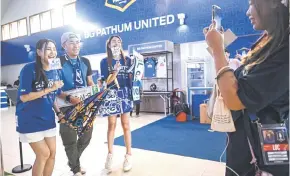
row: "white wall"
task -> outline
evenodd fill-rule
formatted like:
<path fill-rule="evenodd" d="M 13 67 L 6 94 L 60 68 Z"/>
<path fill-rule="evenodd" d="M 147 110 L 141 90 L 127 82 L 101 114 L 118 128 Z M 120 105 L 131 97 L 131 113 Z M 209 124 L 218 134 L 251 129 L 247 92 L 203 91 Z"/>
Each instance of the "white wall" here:
<path fill-rule="evenodd" d="M 17 80 L 21 70 L 23 68 L 25 64 L 16 64 L 18 65 L 14 65 L 2 66 L 1 69 L 1 82 L 13 85 L 14 81 L 16 81 Z"/>
<path fill-rule="evenodd" d="M 11 2 L 9 2 L 6 12 L 1 17 L 1 24 L 4 24 L 27 17 L 42 12 L 52 9 L 60 5 L 66 4 L 77 1 L 75 0 L 7 0 Z M 8 1 L 6 0 L 5 0 L 3 1 Z"/>
<path fill-rule="evenodd" d="M 214 64 L 213 60 L 211 56 L 207 50 L 207 45 L 205 41 L 197 41 L 199 42 L 185 43 L 180 45 L 181 61 L 181 68 L 182 72 L 181 81 L 182 89 L 187 90 L 186 70 L 186 63 L 189 59 L 190 58 L 207 58 L 209 62 L 208 63 L 208 81 L 213 82 L 214 78 L 215 71 Z"/>

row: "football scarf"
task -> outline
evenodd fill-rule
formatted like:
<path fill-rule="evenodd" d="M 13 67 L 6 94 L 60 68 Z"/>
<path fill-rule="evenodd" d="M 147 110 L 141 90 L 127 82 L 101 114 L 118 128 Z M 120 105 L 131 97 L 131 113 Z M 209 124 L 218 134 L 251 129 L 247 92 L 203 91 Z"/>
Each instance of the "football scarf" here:
<path fill-rule="evenodd" d="M 132 89 L 133 101 L 140 101 L 140 84 L 135 83 L 138 82 L 142 83 L 141 82 L 141 80 L 143 76 L 144 70 L 144 57 L 139 53 L 135 51 L 133 51 L 133 58 L 134 62 L 133 66 L 134 70 L 133 79 L 133 87 Z"/>
<path fill-rule="evenodd" d="M 84 133 L 85 132 L 92 128 L 93 124 L 94 121 L 101 105 L 108 92 L 112 87 L 117 85 L 114 84 L 108 88 L 89 97 L 83 101 L 74 106 L 71 110 L 66 113 L 63 119 L 59 120 L 59 123 L 64 123 L 70 127 L 77 131 L 78 137 L 81 137 Z"/>
<path fill-rule="evenodd" d="M 65 56 L 66 58 L 69 62 L 73 69 L 73 77 L 75 88 L 75 89 L 78 88 L 82 88 L 86 86 L 85 83 L 80 65 L 80 59 L 81 58 L 77 57 L 77 61 L 74 65 L 72 62 L 70 58 L 66 55 Z"/>

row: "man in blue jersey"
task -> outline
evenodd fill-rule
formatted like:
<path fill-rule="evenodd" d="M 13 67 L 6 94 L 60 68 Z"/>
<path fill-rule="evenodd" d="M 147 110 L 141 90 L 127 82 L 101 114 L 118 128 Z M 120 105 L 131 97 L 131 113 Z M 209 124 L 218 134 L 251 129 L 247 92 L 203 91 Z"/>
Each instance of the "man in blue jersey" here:
<path fill-rule="evenodd" d="M 145 68 L 145 72 L 144 76 L 148 78 L 156 77 L 156 68 L 157 62 L 155 58 L 151 57 L 144 59 Z"/>
<path fill-rule="evenodd" d="M 61 38 L 61 42 L 62 46 L 65 51 L 65 55 L 60 57 L 62 68 L 61 73 L 64 84 L 62 91 L 66 91 L 95 85 L 92 78 L 92 71 L 90 63 L 88 59 L 79 56 L 80 46 L 80 38 L 76 34 L 71 32 L 68 32 L 63 34 Z M 80 164 L 80 158 L 82 153 L 90 142 L 92 135 L 92 128 L 88 131 L 79 139 L 75 130 L 64 124 L 60 124 L 60 133 L 65 149 L 68 159 L 68 164 L 75 176 L 80 176 L 86 173 L 81 167 Z M 73 104 L 81 101 L 77 98 L 69 95 L 65 97 L 67 101 Z M 65 107 L 60 109 L 64 114 L 72 108 L 70 107 Z"/>

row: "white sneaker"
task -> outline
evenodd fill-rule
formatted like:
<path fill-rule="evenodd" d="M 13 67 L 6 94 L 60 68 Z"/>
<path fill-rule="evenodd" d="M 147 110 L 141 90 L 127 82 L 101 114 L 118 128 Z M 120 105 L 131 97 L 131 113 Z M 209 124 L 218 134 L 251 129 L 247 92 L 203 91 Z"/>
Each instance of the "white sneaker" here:
<path fill-rule="evenodd" d="M 81 172 L 80 170 L 81 174 L 85 175 L 86 174 L 86 170 L 85 169 L 81 167 Z"/>
<path fill-rule="evenodd" d="M 107 156 L 106 162 L 105 165 L 105 169 L 109 172 L 113 171 L 112 170 L 112 166 L 113 154 L 109 153 Z"/>
<path fill-rule="evenodd" d="M 73 175 L 75 176 L 82 176 L 84 175 L 80 172 L 78 172 Z"/>
<path fill-rule="evenodd" d="M 125 158 L 123 165 L 123 170 L 126 172 L 130 171 L 132 168 L 132 156 L 127 154 L 126 153 Z"/>

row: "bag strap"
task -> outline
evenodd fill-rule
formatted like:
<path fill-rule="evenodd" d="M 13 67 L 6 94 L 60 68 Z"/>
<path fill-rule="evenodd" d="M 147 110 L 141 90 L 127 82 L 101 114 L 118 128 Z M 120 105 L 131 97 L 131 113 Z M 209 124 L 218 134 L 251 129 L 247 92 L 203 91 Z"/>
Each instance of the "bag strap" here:
<path fill-rule="evenodd" d="M 247 139 L 249 146 L 252 157 L 252 159 L 250 163 L 250 164 L 254 164 L 257 165 L 257 160 L 254 153 L 252 146 L 248 137 L 247 138 Z"/>
<path fill-rule="evenodd" d="M 215 86 L 214 89 L 215 89 L 216 97 L 215 98 L 219 97 L 220 95 L 221 97 L 218 84 L 217 81 L 214 86 Z"/>
<path fill-rule="evenodd" d="M 244 128 L 248 128 L 250 129 L 245 129 L 247 137 L 247 139 L 249 147 L 251 153 L 252 159 L 250 162 L 250 164 L 254 164 L 256 169 L 260 170 L 259 169 L 258 164 L 257 162 L 257 159 L 254 152 L 253 147 L 251 144 L 251 139 L 253 142 L 253 137 L 250 127 L 251 129 L 250 122 L 251 117 L 250 119 L 246 118 L 243 118 L 244 120 L 243 119 L 244 123 Z M 245 115 L 245 111 L 243 109 L 242 111 L 243 115 Z"/>

